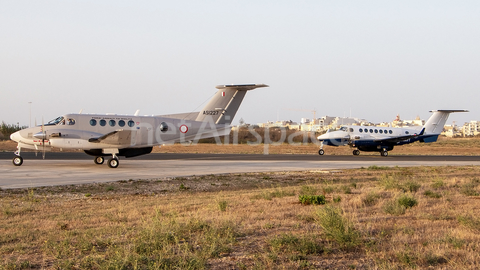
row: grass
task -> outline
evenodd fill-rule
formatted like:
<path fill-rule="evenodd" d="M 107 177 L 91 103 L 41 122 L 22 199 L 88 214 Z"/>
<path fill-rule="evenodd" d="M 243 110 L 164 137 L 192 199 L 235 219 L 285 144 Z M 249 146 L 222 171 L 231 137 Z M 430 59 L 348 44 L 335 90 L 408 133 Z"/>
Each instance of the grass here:
<path fill-rule="evenodd" d="M 6 190 L 0 190 L 0 269 L 275 269 L 279 268 L 294 269 L 428 269 L 476 269 L 480 260 L 480 220 L 477 214 L 480 204 L 478 197 L 464 193 L 464 185 L 470 185 L 477 191 L 480 167 L 471 166 L 457 167 L 392 168 L 385 170 L 343 170 L 335 173 L 297 172 L 268 173 L 268 179 L 261 173 L 214 175 L 176 179 L 158 179 L 87 185 Z M 299 195 L 323 195 L 328 202 L 324 205 L 304 205 L 298 202 Z M 346 194 L 345 187 L 349 187 L 352 192 Z M 189 190 L 180 190 L 181 184 Z M 332 192 L 322 193 L 327 188 Z"/>

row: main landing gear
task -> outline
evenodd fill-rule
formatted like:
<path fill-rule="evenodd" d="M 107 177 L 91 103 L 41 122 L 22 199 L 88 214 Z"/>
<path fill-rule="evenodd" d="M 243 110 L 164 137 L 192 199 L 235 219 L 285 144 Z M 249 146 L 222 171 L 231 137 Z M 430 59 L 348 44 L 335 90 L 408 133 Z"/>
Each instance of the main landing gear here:
<path fill-rule="evenodd" d="M 357 155 L 355 156 L 360 155 L 360 150 L 356 149 L 357 150 L 353 150 L 353 155 Z"/>
<path fill-rule="evenodd" d="M 382 151 L 380 151 L 381 156 L 387 157 L 388 155 L 388 151 L 386 149 L 382 149 Z"/>
<path fill-rule="evenodd" d="M 20 155 L 21 149 L 18 145 L 17 148 L 18 150 L 14 152 L 15 156 L 12 161 L 12 163 L 16 166 L 21 166 L 23 163 L 23 159 Z"/>
<path fill-rule="evenodd" d="M 117 168 L 119 165 L 119 161 L 116 155 L 114 154 L 112 154 L 112 156 L 107 162 L 108 166 L 111 168 Z M 94 158 L 94 163 L 98 165 L 99 165 L 103 164 L 105 160 L 103 156 L 98 156 Z"/>

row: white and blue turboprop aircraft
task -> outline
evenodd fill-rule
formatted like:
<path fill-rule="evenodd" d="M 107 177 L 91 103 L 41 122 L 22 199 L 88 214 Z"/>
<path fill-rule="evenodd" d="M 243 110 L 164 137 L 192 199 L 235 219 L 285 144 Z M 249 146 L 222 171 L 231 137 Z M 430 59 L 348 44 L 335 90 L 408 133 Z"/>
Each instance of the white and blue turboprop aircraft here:
<path fill-rule="evenodd" d="M 153 146 L 169 143 L 194 141 L 205 138 L 228 135 L 231 130 L 231 123 L 247 91 L 262 87 L 269 87 L 264 84 L 246 84 L 242 85 L 225 85 L 215 86 L 219 90 L 200 112 L 196 112 L 166 115 L 150 116 L 138 116 L 138 111 L 133 115 L 99 114 L 66 114 L 40 126 L 23 129 L 12 134 L 10 138 L 18 143 L 17 150 L 13 159 L 13 164 L 19 166 L 23 164 L 23 159 L 20 154 L 22 148 L 32 149 L 43 152 L 45 158 L 45 151 L 49 151 L 53 148 L 66 149 L 82 149 L 86 154 L 93 155 L 95 164 L 104 164 L 104 157 L 109 156 L 108 167 L 115 168 L 119 166 L 118 156 L 123 156 L 127 158 L 151 153 Z"/>
<path fill-rule="evenodd" d="M 425 143 L 435 142 L 442 131 L 450 113 L 459 112 L 469 112 L 466 110 L 434 110 L 432 115 L 427 121 L 423 127 L 419 128 L 395 128 L 385 127 L 363 126 L 342 126 L 339 130 L 326 133 L 317 137 L 321 143 L 320 150 L 318 151 L 319 155 L 324 155 L 323 145 L 338 146 L 348 145 L 353 148 L 353 155 L 359 155 L 361 151 L 368 151 L 379 152 L 383 156 L 388 156 L 388 151 L 393 150 L 394 146 L 402 145 L 412 143 L 417 141 Z"/>

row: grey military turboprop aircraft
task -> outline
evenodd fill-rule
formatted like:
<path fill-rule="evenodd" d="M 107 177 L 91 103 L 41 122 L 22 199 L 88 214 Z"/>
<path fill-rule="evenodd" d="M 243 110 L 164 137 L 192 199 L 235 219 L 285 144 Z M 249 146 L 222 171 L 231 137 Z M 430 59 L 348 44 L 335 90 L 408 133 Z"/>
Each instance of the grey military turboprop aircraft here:
<path fill-rule="evenodd" d="M 20 154 L 22 148 L 33 149 L 37 151 L 49 151 L 53 148 L 68 149 L 82 149 L 87 154 L 94 156 L 94 163 L 99 164 L 104 164 L 104 157 L 109 157 L 108 166 L 112 168 L 117 168 L 119 164 L 118 156 L 123 156 L 127 158 L 151 153 L 153 146 L 169 143 L 190 141 L 217 136 L 224 136 L 229 134 L 231 130 L 231 123 L 247 91 L 262 87 L 269 87 L 264 84 L 245 84 L 243 85 L 225 85 L 215 86 L 219 90 L 200 112 L 196 112 L 166 115 L 150 116 L 127 115 L 105 114 L 66 114 L 39 126 L 23 129 L 12 134 L 10 138 L 18 143 L 17 150 L 13 159 L 13 164 L 19 166 L 23 164 L 23 159 Z"/>
<path fill-rule="evenodd" d="M 428 143 L 435 142 L 442 131 L 450 113 L 459 112 L 469 112 L 466 110 L 434 110 L 432 115 L 421 129 L 407 128 L 374 127 L 370 126 L 342 126 L 339 130 L 326 133 L 317 137 L 321 144 L 320 150 L 318 151 L 319 155 L 324 155 L 323 145 L 339 146 L 346 145 L 357 149 L 353 150 L 353 155 L 359 155 L 361 151 L 374 151 L 379 152 L 383 156 L 388 156 L 388 151 L 393 150 L 394 146 L 402 145 L 412 143 L 418 141 L 424 143 Z"/>

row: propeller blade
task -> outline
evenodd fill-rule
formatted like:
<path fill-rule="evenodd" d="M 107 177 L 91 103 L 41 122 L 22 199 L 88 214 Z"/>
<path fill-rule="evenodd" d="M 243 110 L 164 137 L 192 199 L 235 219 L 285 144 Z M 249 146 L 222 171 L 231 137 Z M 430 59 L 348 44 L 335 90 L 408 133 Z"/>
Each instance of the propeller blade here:
<path fill-rule="evenodd" d="M 43 151 L 42 156 L 44 160 L 45 158 L 45 142 L 46 132 L 44 126 L 44 120 L 42 116 L 42 134 L 43 132 L 42 141 L 42 146 L 43 150 L 42 153 Z"/>

